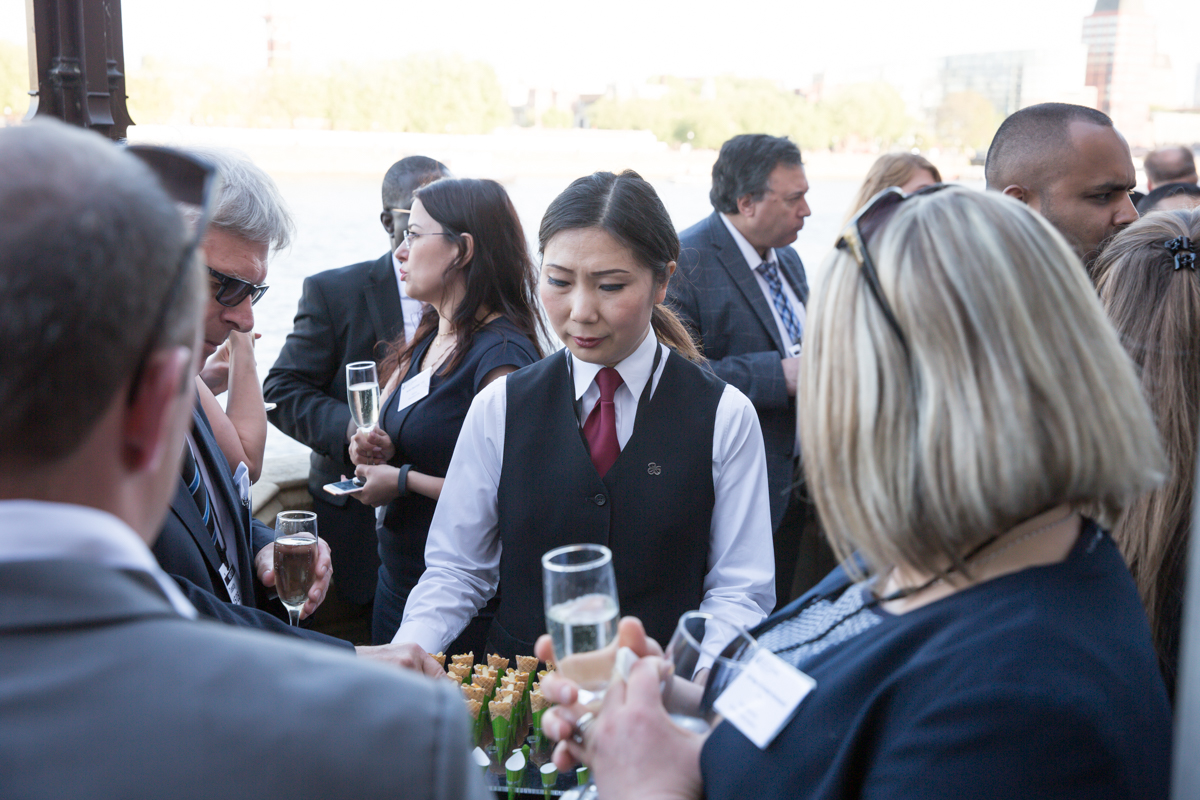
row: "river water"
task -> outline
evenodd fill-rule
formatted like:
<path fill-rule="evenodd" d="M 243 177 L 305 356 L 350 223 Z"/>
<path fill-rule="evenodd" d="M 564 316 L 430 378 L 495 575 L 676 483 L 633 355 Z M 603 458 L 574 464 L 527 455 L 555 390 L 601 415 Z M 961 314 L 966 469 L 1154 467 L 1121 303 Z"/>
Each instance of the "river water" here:
<path fill-rule="evenodd" d="M 270 290 L 255 307 L 256 330 L 263 335 L 256 348 L 261 378 L 274 362 L 292 325 L 304 278 L 320 271 L 380 257 L 389 244 L 379 221 L 380 178 L 363 174 L 308 174 L 286 173 L 274 176 L 295 218 L 297 234 L 290 248 L 274 256 L 269 269 Z M 810 283 L 832 245 L 859 181 L 842 179 L 812 179 L 808 197 L 812 212 L 794 245 L 810 274 Z M 553 198 L 568 185 L 572 177 L 516 178 L 505 183 L 533 247 L 540 218 Z M 678 228 L 686 228 L 710 213 L 707 182 L 658 179 L 653 182 Z M 270 457 L 305 452 L 306 448 L 270 425 L 266 453 Z"/>

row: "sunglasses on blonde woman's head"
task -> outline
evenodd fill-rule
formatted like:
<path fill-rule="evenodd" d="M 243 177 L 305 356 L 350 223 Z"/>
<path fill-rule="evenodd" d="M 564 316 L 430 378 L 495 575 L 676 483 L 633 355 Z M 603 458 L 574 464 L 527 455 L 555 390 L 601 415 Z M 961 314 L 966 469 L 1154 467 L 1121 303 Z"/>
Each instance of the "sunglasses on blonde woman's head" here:
<path fill-rule="evenodd" d="M 893 216 L 901 204 L 909 198 L 938 192 L 951 184 L 939 183 L 924 187 L 910 194 L 906 194 L 898 187 L 891 187 L 878 193 L 851 219 L 836 244 L 837 249 L 847 251 L 855 258 L 871 293 L 875 298 L 886 320 L 896 335 L 905 351 L 909 350 L 908 344 L 895 315 L 882 290 L 875 265 L 869 251 L 869 243 L 875 235 Z"/>

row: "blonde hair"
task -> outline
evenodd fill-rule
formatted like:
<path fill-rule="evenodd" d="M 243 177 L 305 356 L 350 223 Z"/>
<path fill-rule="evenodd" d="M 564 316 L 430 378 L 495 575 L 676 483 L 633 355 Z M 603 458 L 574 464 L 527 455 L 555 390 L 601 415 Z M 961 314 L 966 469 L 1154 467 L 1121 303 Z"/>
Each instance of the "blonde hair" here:
<path fill-rule="evenodd" d="M 871 572 L 899 564 L 941 573 L 946 560 L 963 570 L 962 554 L 976 543 L 1063 502 L 1090 510 L 1103 523 L 1113 520 L 1131 499 L 1161 480 L 1162 453 L 1134 372 L 1072 248 L 1048 223 L 1011 198 L 953 187 L 905 202 L 871 245 L 882 287 L 908 340 L 911 357 L 891 330 L 851 254 L 835 250 L 812 303 L 802 367 L 799 419 L 806 477 L 835 552 L 842 558 L 861 551 Z"/>
<path fill-rule="evenodd" d="M 1164 244 L 1181 235 L 1200 242 L 1200 210 L 1151 213 L 1118 235 L 1097 260 L 1098 291 L 1106 311 L 1140 373 L 1143 390 L 1152 411 L 1170 464 L 1170 478 L 1161 486 L 1135 499 L 1113 527 L 1113 536 L 1129 564 L 1145 606 L 1160 658 L 1165 664 L 1177 646 L 1179 605 L 1182 601 L 1195 482 L 1197 441 L 1200 434 L 1200 279 L 1192 269 L 1174 269 L 1174 258 Z"/>
<path fill-rule="evenodd" d="M 932 162 L 920 155 L 908 153 L 891 153 L 879 157 L 871 167 L 846 216 L 843 224 L 848 223 L 860 209 L 879 192 L 890 187 L 904 185 L 919 168 L 930 172 L 936 183 L 942 183 L 941 173 Z"/>

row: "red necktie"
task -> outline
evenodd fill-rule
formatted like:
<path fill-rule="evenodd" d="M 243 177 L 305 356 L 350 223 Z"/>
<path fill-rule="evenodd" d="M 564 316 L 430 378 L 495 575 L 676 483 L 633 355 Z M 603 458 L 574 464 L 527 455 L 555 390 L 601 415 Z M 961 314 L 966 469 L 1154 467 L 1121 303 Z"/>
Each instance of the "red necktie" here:
<path fill-rule="evenodd" d="M 620 375 L 614 368 L 605 367 L 597 374 L 595 381 L 600 391 L 600 398 L 586 420 L 583 429 L 593 463 L 602 479 L 620 455 L 620 447 L 616 432 L 615 409 L 613 400 L 615 391 L 624 382 Z"/>

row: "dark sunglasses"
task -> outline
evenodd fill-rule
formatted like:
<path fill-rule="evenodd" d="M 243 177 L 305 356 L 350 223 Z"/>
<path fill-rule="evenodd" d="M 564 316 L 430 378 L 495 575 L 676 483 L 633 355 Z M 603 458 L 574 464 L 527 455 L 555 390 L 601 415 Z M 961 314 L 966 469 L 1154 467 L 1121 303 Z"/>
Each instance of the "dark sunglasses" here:
<path fill-rule="evenodd" d="M 161 185 L 173 201 L 198 208 L 199 215 L 177 263 L 170 265 L 173 273 L 137 365 L 130 386 L 134 388 L 138 387 L 148 359 L 153 351 L 170 310 L 178 299 L 184 280 L 211 216 L 213 202 L 220 185 L 220 178 L 214 165 L 203 159 L 168 148 L 145 145 L 130 145 L 124 149 L 144 162 L 157 176 Z M 132 391 L 128 402 L 133 403 L 134 395 Z"/>
<path fill-rule="evenodd" d="M 221 305 L 232 308 L 237 306 L 249 296 L 252 305 L 256 304 L 268 290 L 269 285 L 256 285 L 238 278 L 221 273 L 211 267 L 207 267 L 209 274 L 220 283 L 215 295 L 215 300 Z"/>
<path fill-rule="evenodd" d="M 924 187 L 907 195 L 898 187 L 890 187 L 878 193 L 853 217 L 836 243 L 836 248 L 850 252 L 857 262 L 870 291 L 874 296 L 886 320 L 896 335 L 905 351 L 909 352 L 909 346 L 896 317 L 882 290 L 876 268 L 870 254 L 868 246 L 872 238 L 894 215 L 901 203 L 912 197 L 936 193 L 951 184 L 939 183 Z"/>

